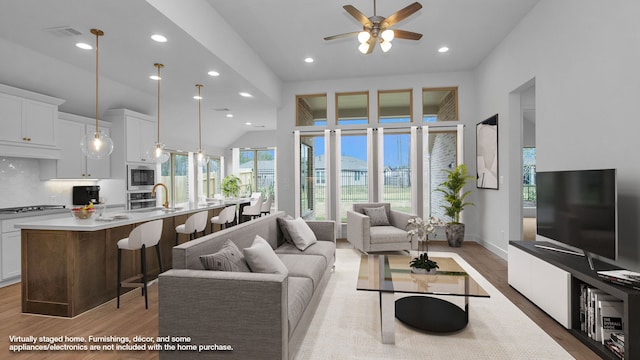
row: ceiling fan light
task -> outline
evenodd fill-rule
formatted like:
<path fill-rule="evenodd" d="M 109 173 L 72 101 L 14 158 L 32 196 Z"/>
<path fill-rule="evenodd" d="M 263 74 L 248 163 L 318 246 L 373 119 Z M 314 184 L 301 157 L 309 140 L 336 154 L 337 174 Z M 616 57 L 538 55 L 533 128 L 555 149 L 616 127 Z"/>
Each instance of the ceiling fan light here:
<path fill-rule="evenodd" d="M 382 50 L 382 51 L 386 53 L 387 52 L 391 49 L 392 45 L 393 44 L 389 41 L 382 41 L 380 42 L 380 46 Z"/>
<path fill-rule="evenodd" d="M 366 42 L 359 44 L 358 50 L 363 54 L 366 54 L 368 50 L 369 46 L 370 45 Z"/>
<path fill-rule="evenodd" d="M 382 39 L 388 42 L 392 41 L 394 38 L 394 31 L 390 29 L 385 29 L 381 34 Z"/>
<path fill-rule="evenodd" d="M 362 43 L 366 43 L 370 38 L 370 33 L 366 31 L 361 31 L 358 35 L 358 40 L 362 45 Z"/>

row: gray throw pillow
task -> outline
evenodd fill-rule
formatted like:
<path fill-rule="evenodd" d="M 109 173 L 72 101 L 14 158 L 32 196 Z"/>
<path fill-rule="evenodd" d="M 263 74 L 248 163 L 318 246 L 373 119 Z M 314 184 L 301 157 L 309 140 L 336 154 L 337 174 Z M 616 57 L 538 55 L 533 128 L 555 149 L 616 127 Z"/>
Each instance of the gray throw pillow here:
<path fill-rule="evenodd" d="M 389 221 L 387 217 L 386 211 L 384 206 L 381 207 L 369 208 L 364 209 L 366 215 L 370 217 L 370 226 L 388 226 L 390 225 Z"/>
<path fill-rule="evenodd" d="M 243 272 L 250 272 L 243 254 L 237 246 L 229 239 L 227 239 L 220 250 L 213 254 L 199 256 L 202 266 L 207 270 Z"/>
<path fill-rule="evenodd" d="M 287 224 L 287 228 L 293 243 L 299 250 L 303 251 L 310 246 L 316 243 L 317 241 L 315 234 L 308 225 L 304 219 L 299 217 L 294 220 L 284 220 Z"/>
<path fill-rule="evenodd" d="M 293 218 L 289 215 L 285 216 L 287 217 L 279 217 L 277 218 L 277 222 L 282 232 L 284 240 L 289 243 L 293 244 L 293 241 L 291 237 L 290 233 L 288 229 L 288 224 L 287 220 L 293 220 Z"/>
<path fill-rule="evenodd" d="M 258 235 L 257 234 L 251 247 L 243 249 L 248 266 L 252 270 L 250 271 L 261 273 L 273 273 L 277 274 L 288 275 L 288 271 L 286 267 L 278 257 L 267 241 Z"/>

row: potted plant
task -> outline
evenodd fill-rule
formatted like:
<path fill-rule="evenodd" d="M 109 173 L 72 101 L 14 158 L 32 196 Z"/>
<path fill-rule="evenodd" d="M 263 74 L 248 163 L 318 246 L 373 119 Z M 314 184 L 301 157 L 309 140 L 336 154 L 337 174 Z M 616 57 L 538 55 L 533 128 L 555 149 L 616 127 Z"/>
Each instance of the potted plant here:
<path fill-rule="evenodd" d="M 238 197 L 240 190 L 240 178 L 233 174 L 229 174 L 223 179 L 222 184 L 221 190 L 224 196 L 228 198 L 229 197 Z"/>
<path fill-rule="evenodd" d="M 440 184 L 435 190 L 444 194 L 444 200 L 450 205 L 446 206 L 442 206 L 445 210 L 445 214 L 451 218 L 451 221 L 446 224 L 445 231 L 449 246 L 456 247 L 460 247 L 464 239 L 465 227 L 463 223 L 460 223 L 460 214 L 467 205 L 475 205 L 470 202 L 465 202 L 465 199 L 472 191 L 461 192 L 468 180 L 474 179 L 473 176 L 467 175 L 467 168 L 465 164 L 461 164 L 452 170 L 444 169 L 448 174 L 447 180 Z"/>
<path fill-rule="evenodd" d="M 443 226 L 445 222 L 435 217 L 430 217 L 428 221 L 426 221 L 419 217 L 415 217 L 408 220 L 407 228 L 409 237 L 418 236 L 418 256 L 412 259 L 410 262 L 411 271 L 415 273 L 434 273 L 439 267 L 435 261 L 428 258 L 428 235 L 436 232 L 436 226 Z"/>

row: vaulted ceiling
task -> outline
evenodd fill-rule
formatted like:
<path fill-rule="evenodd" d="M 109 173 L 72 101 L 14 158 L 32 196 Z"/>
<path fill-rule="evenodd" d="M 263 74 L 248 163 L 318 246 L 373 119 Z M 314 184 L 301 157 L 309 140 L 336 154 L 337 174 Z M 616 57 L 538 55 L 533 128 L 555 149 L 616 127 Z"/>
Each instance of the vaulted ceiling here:
<path fill-rule="evenodd" d="M 161 137 L 169 147 L 195 151 L 197 143 L 197 102 L 191 97 L 197 92 L 195 83 L 203 83 L 203 143 L 217 146 L 226 146 L 246 131 L 276 129 L 276 112 L 280 102 L 283 83 L 343 78 L 473 70 L 535 5 L 539 0 L 420 0 L 422 9 L 393 27 L 424 34 L 420 41 L 395 39 L 391 50 L 384 54 L 378 47 L 371 55 L 361 55 L 356 37 L 325 42 L 326 36 L 361 30 L 361 25 L 341 7 L 348 3 L 368 16 L 373 15 L 373 0 L 355 0 L 347 2 L 298 0 L 263 1 L 255 0 L 106 0 L 9 0 L 0 2 L 0 49 L 2 56 L 0 83 L 65 99 L 59 110 L 93 118 L 95 109 L 94 92 L 95 52 L 74 47 L 77 42 L 96 43 L 88 29 L 99 28 L 106 33 L 100 40 L 100 112 L 110 108 L 126 108 L 156 117 L 157 85 L 149 76 L 155 73 L 154 62 L 163 63 L 161 87 Z M 378 0 L 376 14 L 385 17 L 410 4 L 411 0 L 404 1 Z M 156 33 L 162 34 L 169 39 L 163 44 L 152 41 L 149 36 Z M 80 35 L 57 34 L 54 28 L 75 29 Z M 446 54 L 437 51 L 442 45 L 451 48 Z M 211 70 L 219 71 L 220 76 L 212 77 L 206 74 Z M 253 94 L 251 98 L 241 97 L 239 91 Z M 305 57 L 313 57 L 314 63 L 304 63 Z"/>

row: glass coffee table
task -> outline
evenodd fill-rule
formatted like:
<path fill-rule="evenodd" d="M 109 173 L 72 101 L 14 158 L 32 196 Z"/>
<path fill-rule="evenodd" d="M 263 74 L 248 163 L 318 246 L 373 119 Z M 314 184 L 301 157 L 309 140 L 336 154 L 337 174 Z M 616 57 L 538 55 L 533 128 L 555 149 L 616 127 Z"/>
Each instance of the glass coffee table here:
<path fill-rule="evenodd" d="M 388 344 L 395 344 L 394 317 L 411 327 L 425 331 L 442 333 L 458 331 L 466 327 L 468 320 L 468 297 L 489 297 L 488 293 L 459 265 L 453 257 L 429 257 L 440 265 L 435 274 L 424 274 L 412 273 L 409 263 L 413 256 L 397 255 L 362 255 L 356 290 L 375 291 L 379 292 L 382 342 Z M 425 295 L 452 296 L 459 296 L 464 297 L 464 309 L 450 302 Z M 419 296 L 408 296 L 395 300 L 394 293 L 400 293 L 419 294 Z"/>

